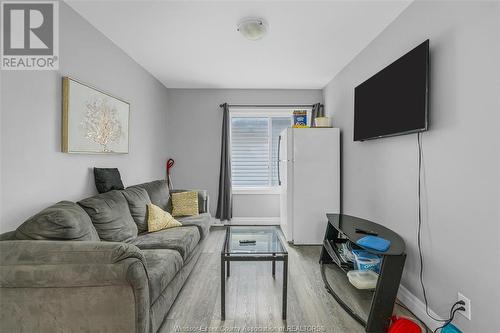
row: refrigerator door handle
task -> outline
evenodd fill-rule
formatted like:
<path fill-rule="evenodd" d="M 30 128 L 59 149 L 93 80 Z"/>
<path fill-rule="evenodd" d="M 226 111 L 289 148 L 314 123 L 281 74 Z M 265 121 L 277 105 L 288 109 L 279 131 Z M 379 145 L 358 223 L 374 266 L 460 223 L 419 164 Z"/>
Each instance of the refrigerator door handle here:
<path fill-rule="evenodd" d="M 281 134 L 278 138 L 278 142 L 277 159 L 277 171 L 278 181 L 278 185 L 281 186 L 280 173 L 280 150 Z"/>

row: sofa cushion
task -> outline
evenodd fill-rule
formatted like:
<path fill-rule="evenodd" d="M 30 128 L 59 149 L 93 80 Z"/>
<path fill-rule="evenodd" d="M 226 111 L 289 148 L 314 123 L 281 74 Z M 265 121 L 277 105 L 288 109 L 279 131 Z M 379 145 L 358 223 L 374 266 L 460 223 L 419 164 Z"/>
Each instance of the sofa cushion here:
<path fill-rule="evenodd" d="M 157 232 L 141 234 L 135 239 L 131 243 L 142 249 L 169 249 L 178 251 L 184 259 L 188 258 L 191 253 L 198 243 L 200 239 L 200 235 L 197 227 L 193 226 L 184 227 L 184 226 L 159 231 Z"/>
<path fill-rule="evenodd" d="M 179 193 L 183 192 L 196 191 L 198 194 L 198 209 L 199 213 L 208 213 L 209 208 L 208 205 L 208 191 L 204 190 L 197 190 L 177 189 L 174 189 L 170 190 L 170 196 L 174 193 Z M 168 211 L 172 212 L 172 203 L 171 196 L 170 199 L 168 203 Z"/>
<path fill-rule="evenodd" d="M 148 204 L 147 208 L 148 214 L 147 218 L 148 228 L 148 232 L 154 232 L 159 231 L 165 229 L 173 228 L 182 226 L 182 224 L 178 221 L 170 214 L 159 207 L 153 204 Z"/>
<path fill-rule="evenodd" d="M 152 203 L 166 211 L 168 211 L 168 204 L 170 196 L 167 181 L 165 180 L 158 180 L 150 182 L 131 186 L 132 187 L 138 187 L 142 188 L 146 190 L 149 196 Z"/>
<path fill-rule="evenodd" d="M 31 217 L 18 227 L 13 238 L 20 240 L 60 240 L 95 241 L 99 241 L 99 237 L 96 230 L 92 224 L 90 218 L 84 210 L 75 203 L 68 201 L 61 201 L 45 209 Z"/>
<path fill-rule="evenodd" d="M 94 177 L 96 188 L 99 193 L 104 193 L 113 190 L 120 190 L 124 189 L 119 170 L 116 168 L 94 168 Z"/>
<path fill-rule="evenodd" d="M 12 231 L 11 231 L 4 233 L 0 234 L 0 241 L 12 240 L 16 240 L 15 235 L 16 234 L 16 230 Z"/>
<path fill-rule="evenodd" d="M 201 239 L 203 239 L 208 235 L 210 227 L 211 221 L 211 215 L 208 213 L 203 213 L 198 215 L 194 216 L 183 217 L 177 218 L 179 222 L 181 222 L 183 226 L 194 226 L 198 227 L 200 233 Z"/>
<path fill-rule="evenodd" d="M 142 254 L 144 255 L 146 263 L 146 270 L 147 268 L 151 305 L 158 297 L 183 266 L 183 260 L 178 251 L 167 249 L 157 249 L 153 250 L 142 250 Z"/>
<path fill-rule="evenodd" d="M 138 230 L 136 225 L 131 215 L 127 201 L 120 191 L 114 190 L 109 192 L 104 193 L 82 200 L 78 202 L 90 217 L 101 239 L 106 241 L 121 242 L 129 242 L 137 236 Z"/>
<path fill-rule="evenodd" d="M 199 214 L 198 199 L 198 193 L 195 191 L 188 191 L 186 192 L 174 193 L 171 195 L 172 209 L 172 215 L 177 217 L 180 216 L 194 216 Z"/>
<path fill-rule="evenodd" d="M 139 234 L 141 232 L 147 231 L 148 227 L 147 222 L 147 205 L 152 203 L 147 192 L 144 188 L 138 187 L 130 187 L 122 191 L 123 195 L 127 201 L 129 206 L 130 212 L 137 226 Z"/>

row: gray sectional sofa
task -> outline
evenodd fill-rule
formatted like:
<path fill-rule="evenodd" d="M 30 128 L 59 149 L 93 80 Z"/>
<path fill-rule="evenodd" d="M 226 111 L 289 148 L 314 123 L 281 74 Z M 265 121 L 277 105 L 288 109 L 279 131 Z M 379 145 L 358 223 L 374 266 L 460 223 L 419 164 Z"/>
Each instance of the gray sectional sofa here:
<path fill-rule="evenodd" d="M 208 197 L 206 191 L 199 191 L 199 215 L 179 219 L 183 226 L 147 234 L 146 204 L 150 202 L 167 210 L 171 210 L 169 191 L 165 181 L 159 180 L 97 195 L 75 203 L 64 201 L 47 208 L 29 219 L 14 231 L 0 235 L 0 332 L 118 332 L 151 333 L 159 331 L 173 302 L 200 256 L 203 242 L 209 231 L 211 218 L 208 212 Z"/>

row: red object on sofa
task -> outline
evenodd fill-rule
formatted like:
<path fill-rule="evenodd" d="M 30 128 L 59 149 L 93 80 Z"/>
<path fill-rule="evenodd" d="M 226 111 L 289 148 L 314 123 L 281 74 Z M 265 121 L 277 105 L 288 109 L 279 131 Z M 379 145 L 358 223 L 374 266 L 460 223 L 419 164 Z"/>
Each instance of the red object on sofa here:
<path fill-rule="evenodd" d="M 399 317 L 392 317 L 391 320 L 392 323 L 388 331 L 388 333 L 422 333 L 421 327 L 410 319 Z"/>

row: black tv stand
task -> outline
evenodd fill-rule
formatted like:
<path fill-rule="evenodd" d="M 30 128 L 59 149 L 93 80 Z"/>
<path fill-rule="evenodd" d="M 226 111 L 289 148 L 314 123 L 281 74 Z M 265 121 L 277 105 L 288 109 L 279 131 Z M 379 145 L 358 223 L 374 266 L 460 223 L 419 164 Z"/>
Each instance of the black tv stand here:
<path fill-rule="evenodd" d="M 325 287 L 341 306 L 345 310 L 357 321 L 365 327 L 367 333 L 378 333 L 387 332 L 392 314 L 406 258 L 404 241 L 398 234 L 383 226 L 373 222 L 352 216 L 340 214 L 327 214 L 328 222 L 320 258 L 321 272 Z M 384 253 L 361 247 L 368 252 L 382 256 L 382 263 L 375 291 L 359 291 L 346 282 L 345 274 L 353 268 L 352 264 L 344 260 L 340 254 L 339 245 L 348 241 L 354 242 L 367 235 L 377 235 L 390 241 L 392 246 Z M 371 297 L 371 305 L 368 313 L 363 315 L 360 310 L 347 301 L 352 294 L 352 299 L 358 296 L 367 299 Z M 333 274 L 327 274 L 327 269 Z"/>

